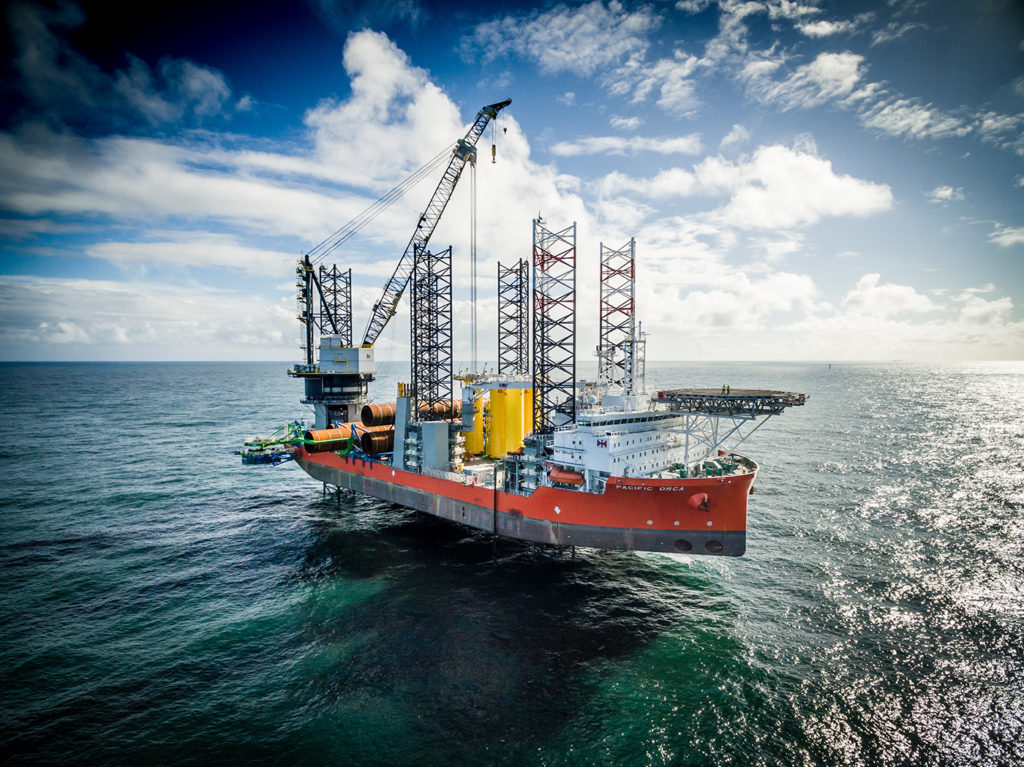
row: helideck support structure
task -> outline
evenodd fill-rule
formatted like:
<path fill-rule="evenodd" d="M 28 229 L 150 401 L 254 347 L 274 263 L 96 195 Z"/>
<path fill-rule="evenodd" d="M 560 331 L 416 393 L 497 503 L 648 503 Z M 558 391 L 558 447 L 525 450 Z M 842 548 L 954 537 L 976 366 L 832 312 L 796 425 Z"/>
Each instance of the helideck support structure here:
<path fill-rule="evenodd" d="M 575 357 L 576 301 L 575 271 L 576 263 L 576 223 L 559 231 L 548 230 L 539 217 L 533 221 L 533 259 L 534 281 L 533 304 L 533 350 L 534 434 L 552 434 L 558 427 L 573 423 L 576 417 L 576 399 L 575 395 L 576 363 Z"/>
<path fill-rule="evenodd" d="M 525 259 L 520 259 L 517 264 L 507 267 L 498 263 L 498 375 L 526 375 L 529 370 L 529 327 L 528 323 L 529 289 L 529 262 Z"/>
<path fill-rule="evenodd" d="M 630 364 L 635 344 L 635 239 L 631 238 L 624 246 L 616 250 L 600 244 L 600 284 L 598 362 L 598 379 L 611 387 L 632 390 L 634 365 Z"/>
<path fill-rule="evenodd" d="M 411 279 L 411 383 L 415 405 L 413 412 L 419 420 L 443 420 L 449 418 L 453 396 L 452 365 L 452 247 L 435 254 L 423 246 L 415 249 Z"/>

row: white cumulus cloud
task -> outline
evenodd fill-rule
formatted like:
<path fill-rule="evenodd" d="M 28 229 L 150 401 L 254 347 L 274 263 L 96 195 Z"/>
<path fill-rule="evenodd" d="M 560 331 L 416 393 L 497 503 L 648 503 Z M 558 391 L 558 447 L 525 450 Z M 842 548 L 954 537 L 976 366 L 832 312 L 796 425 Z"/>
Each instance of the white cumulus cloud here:
<path fill-rule="evenodd" d="M 912 313 L 930 312 L 937 308 L 929 297 L 917 292 L 913 287 L 888 283 L 880 284 L 881 275 L 877 273 L 870 273 L 863 276 L 854 288 L 843 297 L 842 302 L 843 308 L 855 314 L 882 317 Z"/>
<path fill-rule="evenodd" d="M 843 33 L 848 33 L 856 30 L 856 25 L 850 21 L 840 21 L 818 20 L 818 21 L 802 23 L 797 26 L 800 32 L 809 37 L 816 38 L 821 38 Z"/>
<path fill-rule="evenodd" d="M 786 230 L 810 225 L 825 217 L 840 216 L 862 217 L 879 213 L 892 208 L 893 198 L 890 187 L 835 172 L 830 162 L 805 149 L 774 145 L 761 147 L 751 154 L 732 161 L 720 156 L 706 158 L 689 170 L 678 168 L 665 169 L 652 177 L 632 177 L 616 171 L 593 183 L 594 190 L 603 197 L 628 194 L 652 199 L 704 195 L 712 198 L 726 196 L 730 199 L 725 205 L 703 215 L 722 225 L 738 229 Z"/>
<path fill-rule="evenodd" d="M 750 133 L 742 124 L 735 124 L 723 138 L 720 143 L 720 149 L 724 149 L 736 145 L 747 143 L 750 139 Z"/>
<path fill-rule="evenodd" d="M 818 156 L 779 145 L 760 147 L 751 157 L 734 162 L 718 157 L 705 160 L 695 168 L 695 173 L 706 188 L 726 192 L 732 197 L 720 213 L 724 221 L 739 228 L 783 229 L 810 225 L 827 216 L 866 216 L 882 212 L 892 207 L 893 197 L 889 186 L 834 172 L 831 162 Z"/>

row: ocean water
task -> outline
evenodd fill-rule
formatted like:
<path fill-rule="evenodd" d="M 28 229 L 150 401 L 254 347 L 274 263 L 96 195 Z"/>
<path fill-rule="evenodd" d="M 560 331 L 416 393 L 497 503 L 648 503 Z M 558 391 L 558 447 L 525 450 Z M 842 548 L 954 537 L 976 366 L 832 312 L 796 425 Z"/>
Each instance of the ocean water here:
<path fill-rule="evenodd" d="M 330 496 L 295 466 L 243 467 L 233 452 L 245 437 L 306 414 L 284 364 L 3 364 L 0 451 L 0 759 L 9 764 L 798 765 L 1024 765 L 1024 364 L 655 364 L 650 365 L 651 385 L 775 388 L 810 393 L 809 403 L 767 423 L 741 449 L 763 466 L 750 505 L 747 555 L 739 559 L 580 550 L 576 558 L 532 555 L 525 545 L 506 543 L 352 493 Z M 395 366 L 379 382 L 384 397 L 404 371 Z"/>

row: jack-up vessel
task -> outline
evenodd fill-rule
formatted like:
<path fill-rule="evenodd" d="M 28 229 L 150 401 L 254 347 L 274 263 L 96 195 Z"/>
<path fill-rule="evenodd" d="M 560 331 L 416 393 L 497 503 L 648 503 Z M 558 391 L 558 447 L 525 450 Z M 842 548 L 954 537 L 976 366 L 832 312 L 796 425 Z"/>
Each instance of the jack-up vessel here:
<path fill-rule="evenodd" d="M 492 374 L 467 371 L 456 375 L 452 365 L 452 248 L 433 254 L 427 244 L 467 164 L 475 173 L 476 143 L 509 100 L 483 107 L 464 138 L 432 162 L 447 167 L 374 311 L 360 346 L 352 344 L 351 273 L 318 263 L 388 203 L 388 195 L 298 262 L 299 318 L 305 326 L 304 361 L 288 371 L 306 387 L 302 402 L 313 407 L 315 424 L 300 436 L 290 429 L 280 448 L 311 476 L 327 485 L 356 491 L 504 537 L 544 544 L 740 556 L 746 549 L 747 503 L 759 467 L 731 448 L 775 414 L 806 401 L 803 394 L 756 390 L 678 389 L 648 392 L 645 383 L 645 338 L 635 314 L 635 240 L 616 250 L 601 245 L 598 368 L 597 381 L 579 381 L 576 368 L 576 225 L 554 230 L 539 216 L 533 223 L 532 258 L 498 268 L 498 367 Z M 407 286 L 411 294 L 411 381 L 399 385 L 393 402 L 371 403 L 367 389 L 376 376 L 373 343 L 393 315 Z"/>

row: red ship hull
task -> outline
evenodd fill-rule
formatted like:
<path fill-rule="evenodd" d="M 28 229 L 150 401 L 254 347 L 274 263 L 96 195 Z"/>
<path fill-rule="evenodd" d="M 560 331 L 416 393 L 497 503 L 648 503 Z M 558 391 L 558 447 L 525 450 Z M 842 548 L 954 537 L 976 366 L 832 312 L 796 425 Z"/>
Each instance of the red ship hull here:
<path fill-rule="evenodd" d="M 328 452 L 311 454 L 301 447 L 295 460 L 311 477 L 331 485 L 346 488 L 505 537 L 544 544 L 732 556 L 741 556 L 745 550 L 747 499 L 757 472 L 687 479 L 665 479 L 609 478 L 603 495 L 542 486 L 528 496 L 392 468 L 385 463 Z"/>

